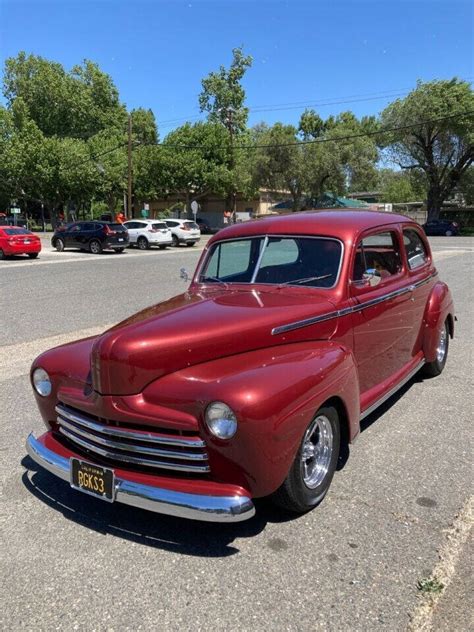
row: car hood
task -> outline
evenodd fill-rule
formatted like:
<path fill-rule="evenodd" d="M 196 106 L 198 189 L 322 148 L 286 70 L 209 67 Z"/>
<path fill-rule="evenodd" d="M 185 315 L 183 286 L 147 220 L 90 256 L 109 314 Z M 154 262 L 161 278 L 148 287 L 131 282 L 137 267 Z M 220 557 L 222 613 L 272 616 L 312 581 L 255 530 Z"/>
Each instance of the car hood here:
<path fill-rule="evenodd" d="M 276 288 L 272 290 L 228 289 L 220 288 L 194 289 L 142 311 L 113 327 L 95 340 L 91 354 L 91 368 L 93 388 L 101 394 L 119 395 L 136 394 L 152 381 L 177 370 L 214 359 L 230 356 L 261 348 L 309 339 L 329 339 L 335 331 L 335 320 L 329 320 L 285 334 L 272 334 L 273 328 L 307 318 L 315 317 L 334 310 L 334 305 L 321 292 L 299 288 Z"/>

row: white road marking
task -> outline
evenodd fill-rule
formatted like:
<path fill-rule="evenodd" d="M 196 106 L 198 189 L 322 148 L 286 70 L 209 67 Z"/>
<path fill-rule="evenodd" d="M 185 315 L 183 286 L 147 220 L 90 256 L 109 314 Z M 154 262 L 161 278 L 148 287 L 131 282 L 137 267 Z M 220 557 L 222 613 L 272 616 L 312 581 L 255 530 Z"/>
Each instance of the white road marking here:
<path fill-rule="evenodd" d="M 111 324 L 104 324 L 99 326 L 51 336 L 26 342 L 10 345 L 0 347 L 0 383 L 7 380 L 24 375 L 29 373 L 31 363 L 40 353 L 54 347 L 79 339 L 100 334 L 113 325 Z"/>
<path fill-rule="evenodd" d="M 436 263 L 436 261 L 462 255 L 468 253 L 473 253 L 474 251 L 469 249 L 449 249 L 451 250 L 437 251 L 433 251 L 433 257 Z"/>
<path fill-rule="evenodd" d="M 65 257 L 63 253 L 44 253 L 47 257 L 52 256 L 52 259 L 47 258 L 41 259 L 41 253 L 39 259 L 34 261 L 27 260 L 23 261 L 4 261 L 0 266 L 0 270 L 13 269 L 25 266 L 31 266 L 35 267 L 43 265 L 64 264 L 79 262 L 88 262 L 98 260 L 102 262 L 111 261 L 115 263 L 127 260 L 134 257 L 138 257 L 155 256 L 158 251 L 147 251 L 143 252 L 129 252 L 120 255 L 116 254 L 112 254 L 93 255 L 86 253 L 79 255 L 68 256 L 67 252 Z M 159 257 L 180 253 L 185 253 L 201 252 L 205 246 L 198 248 L 179 248 L 160 251 Z"/>

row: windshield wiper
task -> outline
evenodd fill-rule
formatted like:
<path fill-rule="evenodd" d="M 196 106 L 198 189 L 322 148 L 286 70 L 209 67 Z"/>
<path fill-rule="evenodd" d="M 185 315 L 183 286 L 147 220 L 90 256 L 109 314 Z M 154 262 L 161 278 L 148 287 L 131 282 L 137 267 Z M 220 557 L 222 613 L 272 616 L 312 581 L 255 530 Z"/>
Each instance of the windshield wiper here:
<path fill-rule="evenodd" d="M 331 273 L 325 275 L 309 277 L 295 280 L 292 280 L 284 283 L 280 283 L 278 287 L 282 287 L 288 285 L 292 285 L 299 284 L 312 281 L 321 280 L 334 276 L 334 275 L 335 274 Z"/>
<path fill-rule="evenodd" d="M 208 281 L 212 281 L 217 282 L 223 285 L 227 290 L 229 286 L 227 283 L 219 278 L 214 276 L 207 276 L 209 277 L 204 277 L 202 280 L 202 282 L 206 283 Z"/>

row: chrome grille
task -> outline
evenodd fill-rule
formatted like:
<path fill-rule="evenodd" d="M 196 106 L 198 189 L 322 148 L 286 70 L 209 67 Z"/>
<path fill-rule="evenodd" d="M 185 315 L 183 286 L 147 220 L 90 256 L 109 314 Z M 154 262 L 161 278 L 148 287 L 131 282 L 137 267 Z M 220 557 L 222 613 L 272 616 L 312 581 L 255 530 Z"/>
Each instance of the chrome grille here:
<path fill-rule="evenodd" d="M 129 464 L 154 468 L 196 473 L 205 473 L 210 472 L 205 442 L 199 436 L 185 436 L 178 434 L 168 434 L 157 429 L 152 431 L 132 429 L 107 425 L 100 420 L 68 406 L 59 403 L 55 409 L 57 413 L 58 432 L 72 444 L 79 448 L 120 465 Z"/>

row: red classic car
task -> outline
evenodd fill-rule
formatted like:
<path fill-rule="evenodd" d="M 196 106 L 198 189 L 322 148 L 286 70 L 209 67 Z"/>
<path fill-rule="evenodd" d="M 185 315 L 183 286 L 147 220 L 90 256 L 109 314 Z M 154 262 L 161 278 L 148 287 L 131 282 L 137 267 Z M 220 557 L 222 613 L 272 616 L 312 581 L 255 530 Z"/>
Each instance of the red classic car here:
<path fill-rule="evenodd" d="M 172 515 L 211 521 L 240 521 L 254 515 L 254 498 L 269 496 L 288 511 L 305 512 L 317 505 L 329 489 L 341 449 L 357 437 L 361 421 L 421 369 L 430 377 L 443 371 L 454 326 L 453 302 L 447 284 L 440 282 L 423 229 L 402 215 L 348 210 L 304 213 L 264 219 L 228 227 L 213 237 L 205 248 L 187 292 L 142 311 L 99 336 L 67 344 L 42 354 L 32 364 L 31 377 L 36 400 L 48 431 L 38 438 L 28 436 L 27 451 L 37 463 L 83 492 L 101 498 Z"/>

